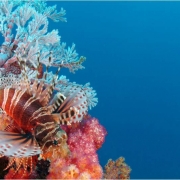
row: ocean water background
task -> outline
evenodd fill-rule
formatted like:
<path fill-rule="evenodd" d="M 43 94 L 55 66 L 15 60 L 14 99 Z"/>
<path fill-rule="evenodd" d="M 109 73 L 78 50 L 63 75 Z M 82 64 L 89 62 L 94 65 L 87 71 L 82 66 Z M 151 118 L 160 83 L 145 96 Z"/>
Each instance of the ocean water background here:
<path fill-rule="evenodd" d="M 99 101 L 98 105 L 89 112 L 94 117 L 98 118 L 102 125 L 107 129 L 108 133 L 106 140 L 102 148 L 98 151 L 100 162 L 104 167 L 109 158 L 116 159 L 120 156 L 124 156 L 128 165 L 132 168 L 131 178 L 180 178 L 180 72 L 180 2 L 66 2 L 50 1 L 49 5 L 57 4 L 57 8 L 63 7 L 67 12 L 67 23 L 56 23 L 50 22 L 49 29 L 58 29 L 63 41 L 70 45 L 75 42 L 77 51 L 80 55 L 87 56 L 87 61 L 83 64 L 87 69 L 77 71 L 76 74 L 71 74 L 65 70 L 60 71 L 64 74 L 72 81 L 82 84 L 90 81 L 93 88 L 97 90 Z"/>

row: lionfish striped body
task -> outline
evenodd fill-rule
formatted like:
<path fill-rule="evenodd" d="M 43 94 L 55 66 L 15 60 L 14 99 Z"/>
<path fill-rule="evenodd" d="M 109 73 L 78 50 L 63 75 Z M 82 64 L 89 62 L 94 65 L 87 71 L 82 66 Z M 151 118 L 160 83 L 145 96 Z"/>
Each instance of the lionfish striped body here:
<path fill-rule="evenodd" d="M 25 91 L 21 90 L 17 90 L 12 88 L 7 88 L 9 89 L 1 89 L 0 92 L 0 106 L 14 121 L 14 125 L 15 123 L 18 128 L 18 129 L 22 129 L 25 134 L 29 133 L 35 136 L 36 141 L 41 145 L 45 145 L 46 141 L 51 142 L 51 144 L 48 143 L 48 146 L 53 145 L 53 143 L 49 137 L 45 139 L 44 137 L 49 134 L 51 138 L 56 136 L 57 131 L 61 129 L 59 127 L 47 110 L 47 108 L 44 108 L 37 98 L 32 96 Z"/>
<path fill-rule="evenodd" d="M 0 89 L 0 97 L 1 101 L 0 102 L 0 106 L 9 116 L 13 118 L 17 125 L 25 131 L 27 131 L 32 132 L 32 131 L 35 126 L 35 124 L 32 124 L 32 120 L 31 122 L 30 119 L 33 113 L 42 107 L 41 103 L 39 102 L 37 98 L 33 97 L 26 92 L 27 91 L 18 90 L 11 88 L 5 89 L 7 88 L 3 89 Z"/>
<path fill-rule="evenodd" d="M 62 141 L 66 141 L 67 137 L 65 132 L 60 128 L 60 124 L 70 124 L 73 122 L 80 121 L 85 114 L 87 110 L 87 106 L 86 97 L 83 91 L 78 87 L 74 87 L 68 88 L 64 95 L 58 92 L 53 97 L 52 93 L 55 86 L 56 73 L 53 79 L 52 83 L 49 85 L 45 84 L 45 76 L 41 79 L 35 79 L 33 82 L 29 81 L 26 74 L 24 74 L 25 80 L 22 80 L 18 86 L 0 89 L 0 107 L 13 121 L 2 131 L 0 131 L 0 156 L 6 156 L 14 158 L 9 164 L 7 168 L 11 166 L 17 160 L 25 158 L 25 164 L 22 160 L 16 171 L 23 165 L 25 171 L 27 170 L 28 158 L 31 158 L 30 164 L 32 165 L 32 156 L 44 153 L 51 147 L 56 146 L 60 146 Z M 21 66 L 26 63 L 22 62 Z"/>

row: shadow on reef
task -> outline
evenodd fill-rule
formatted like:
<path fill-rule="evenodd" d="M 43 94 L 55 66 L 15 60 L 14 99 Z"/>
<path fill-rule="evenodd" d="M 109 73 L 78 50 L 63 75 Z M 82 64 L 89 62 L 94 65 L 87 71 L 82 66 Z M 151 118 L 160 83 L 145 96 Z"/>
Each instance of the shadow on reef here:
<path fill-rule="evenodd" d="M 50 161 L 48 160 L 44 160 L 42 159 L 37 161 L 35 173 L 32 174 L 33 177 L 31 178 L 36 179 L 46 179 L 46 178 L 49 173 Z M 3 157 L 1 158 L 0 159 L 0 179 L 5 179 L 6 174 L 9 172 L 9 169 L 5 170 L 3 170 L 7 167 L 8 163 L 8 159 L 7 157 Z"/>
<path fill-rule="evenodd" d="M 50 161 L 49 160 L 45 160 L 41 159 L 40 161 L 39 159 L 36 165 L 37 179 L 45 179 L 46 177 L 49 173 L 48 171 L 50 166 Z"/>
<path fill-rule="evenodd" d="M 0 179 L 4 179 L 4 177 L 8 172 L 9 169 L 5 170 L 3 170 L 7 167 L 8 163 L 8 158 L 7 157 L 3 157 L 1 158 L 0 159 Z"/>

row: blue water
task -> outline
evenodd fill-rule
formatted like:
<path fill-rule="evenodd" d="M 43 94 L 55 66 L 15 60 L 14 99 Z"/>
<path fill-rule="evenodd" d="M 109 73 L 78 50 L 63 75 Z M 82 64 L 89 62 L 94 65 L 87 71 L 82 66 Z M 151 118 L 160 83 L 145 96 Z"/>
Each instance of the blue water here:
<path fill-rule="evenodd" d="M 59 2 L 55 1 L 48 4 L 57 4 L 59 9 L 62 7 L 67 11 L 67 23 L 50 23 L 50 29 L 54 28 L 58 29 L 63 41 L 70 45 L 74 42 L 78 53 L 87 57 L 87 61 L 84 63 L 86 70 L 80 70 L 73 75 L 66 72 L 67 77 L 72 81 L 84 84 L 88 81 L 97 90 L 99 101 L 98 105 L 89 113 L 93 116 L 97 117 L 106 128 L 108 132 L 105 143 L 102 148 L 98 151 L 101 164 L 104 166 L 109 158 L 116 159 L 120 156 L 124 156 L 128 165 L 132 168 L 131 178 L 180 178 L 180 2 Z"/>

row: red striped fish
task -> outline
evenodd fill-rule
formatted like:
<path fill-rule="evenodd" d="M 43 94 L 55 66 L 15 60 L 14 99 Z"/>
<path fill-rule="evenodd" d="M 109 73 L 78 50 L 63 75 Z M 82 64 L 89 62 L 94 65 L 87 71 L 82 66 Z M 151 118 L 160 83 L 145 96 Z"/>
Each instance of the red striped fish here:
<path fill-rule="evenodd" d="M 0 89 L 0 107 L 8 117 L 10 117 L 12 121 L 3 131 L 0 131 L 0 153 L 1 157 L 6 156 L 11 157 L 8 167 L 6 169 L 10 167 L 14 162 L 20 162 L 16 169 L 15 174 L 22 165 L 26 172 L 28 165 L 28 163 L 32 171 L 32 157 L 37 155 L 42 154 L 47 151 L 50 147 L 54 147 L 61 146 L 61 142 L 66 141 L 67 137 L 66 133 L 60 128 L 60 124 L 70 124 L 73 122 L 81 121 L 87 110 L 87 99 L 85 94 L 80 87 L 73 86 L 68 88 L 64 95 L 59 92 L 52 96 L 56 81 L 57 77 L 57 73 L 55 74 L 53 79 L 50 85 L 45 84 L 45 75 L 40 79 L 34 79 L 32 83 L 27 77 L 25 69 L 26 65 L 24 61 L 20 61 L 20 65 L 22 69 L 22 74 L 24 78 L 19 85 Z"/>

